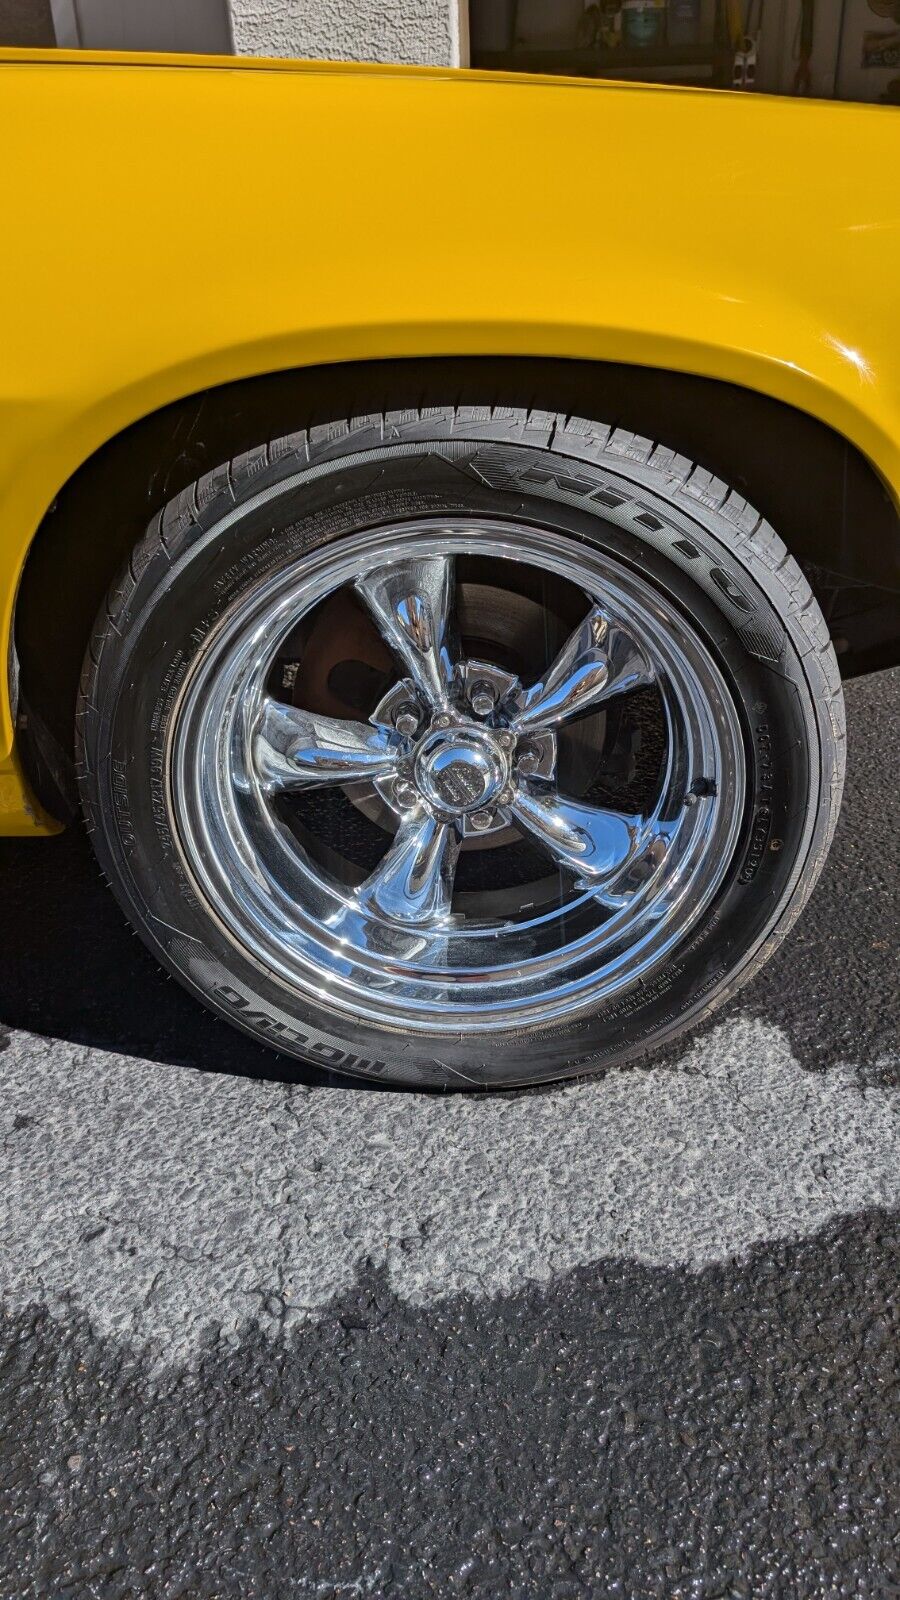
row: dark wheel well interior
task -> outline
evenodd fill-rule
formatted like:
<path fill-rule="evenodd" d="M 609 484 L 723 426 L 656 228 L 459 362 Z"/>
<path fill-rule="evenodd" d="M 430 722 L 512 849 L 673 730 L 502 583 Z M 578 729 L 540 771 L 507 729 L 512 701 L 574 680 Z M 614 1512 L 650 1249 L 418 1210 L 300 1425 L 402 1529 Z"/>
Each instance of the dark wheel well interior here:
<path fill-rule="evenodd" d="M 43 519 L 26 561 L 17 601 L 15 624 L 24 755 L 41 798 L 59 813 L 62 796 L 71 795 L 70 767 L 75 698 L 81 663 L 96 613 L 115 572 L 159 506 L 218 462 L 273 436 L 354 413 L 442 403 L 533 406 L 594 417 L 671 445 L 737 488 L 772 522 L 806 572 L 825 613 L 846 677 L 900 661 L 900 518 L 872 465 L 842 437 L 807 415 L 745 389 L 700 378 L 629 366 L 529 359 L 444 359 L 351 364 L 272 374 L 195 394 L 141 420 L 106 443 L 66 483 Z"/>

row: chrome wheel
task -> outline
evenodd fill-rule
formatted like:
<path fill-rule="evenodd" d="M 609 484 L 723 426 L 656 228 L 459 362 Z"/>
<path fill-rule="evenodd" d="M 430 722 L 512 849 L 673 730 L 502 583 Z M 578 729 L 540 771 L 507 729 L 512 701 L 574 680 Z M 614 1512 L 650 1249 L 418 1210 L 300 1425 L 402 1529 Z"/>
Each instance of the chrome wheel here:
<path fill-rule="evenodd" d="M 709 650 L 684 613 L 639 574 L 586 543 L 534 526 L 475 519 L 410 522 L 344 538 L 264 579 L 216 626 L 184 681 L 167 756 L 168 801 L 183 859 L 197 892 L 235 943 L 290 990 L 374 1025 L 427 1035 L 526 1030 L 575 1018 L 640 978 L 645 986 L 708 909 L 734 855 L 746 797 L 743 744 L 733 697 Z M 315 635 L 349 630 L 366 637 L 358 716 L 335 714 L 334 693 L 312 695 Z M 610 783 L 625 750 L 634 785 Z M 508 616 L 530 618 L 511 649 Z"/>

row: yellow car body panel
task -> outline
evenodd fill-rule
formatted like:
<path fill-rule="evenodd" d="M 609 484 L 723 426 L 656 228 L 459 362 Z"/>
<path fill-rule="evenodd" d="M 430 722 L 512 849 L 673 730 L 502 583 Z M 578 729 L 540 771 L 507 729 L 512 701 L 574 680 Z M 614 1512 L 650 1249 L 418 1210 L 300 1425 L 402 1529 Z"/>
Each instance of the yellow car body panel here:
<path fill-rule="evenodd" d="M 0 51 L 0 135 L 5 243 L 0 255 L 0 659 L 7 659 L 17 583 L 30 541 L 62 484 L 97 447 L 137 418 L 201 388 L 279 369 L 372 358 L 498 355 L 547 356 L 633 363 L 728 380 L 797 406 L 842 433 L 868 457 L 900 503 L 900 121 L 892 108 L 477 73 L 215 58 L 159 58 Z M 41 831 L 48 823 L 27 799 L 14 755 L 13 707 L 5 680 L 0 691 L 0 832 Z"/>

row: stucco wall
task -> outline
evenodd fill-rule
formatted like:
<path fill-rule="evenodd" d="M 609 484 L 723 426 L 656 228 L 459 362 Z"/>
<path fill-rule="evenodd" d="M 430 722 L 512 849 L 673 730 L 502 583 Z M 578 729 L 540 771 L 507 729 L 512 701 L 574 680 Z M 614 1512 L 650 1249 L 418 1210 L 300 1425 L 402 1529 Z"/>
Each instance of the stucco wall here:
<path fill-rule="evenodd" d="M 237 53 L 458 65 L 460 61 L 460 0 L 231 0 L 234 47 Z"/>

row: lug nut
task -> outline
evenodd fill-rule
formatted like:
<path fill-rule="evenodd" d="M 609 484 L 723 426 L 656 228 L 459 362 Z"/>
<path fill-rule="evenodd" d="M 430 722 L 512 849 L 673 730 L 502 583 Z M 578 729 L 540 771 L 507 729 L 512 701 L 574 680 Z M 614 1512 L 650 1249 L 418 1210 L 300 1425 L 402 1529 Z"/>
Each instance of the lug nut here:
<path fill-rule="evenodd" d="M 393 723 L 397 732 L 405 737 L 411 737 L 417 732 L 419 725 L 419 716 L 415 707 L 410 703 L 403 703 L 398 708 L 393 718 Z"/>
<path fill-rule="evenodd" d="M 497 736 L 500 744 L 502 748 L 509 752 L 515 748 L 516 742 L 516 735 L 510 731 L 501 731 Z"/>
<path fill-rule="evenodd" d="M 401 780 L 395 783 L 393 792 L 395 803 L 403 809 L 408 809 L 415 806 L 419 797 L 416 789 L 409 781 Z"/>
<path fill-rule="evenodd" d="M 487 810 L 480 810 L 471 814 L 469 821 L 472 828 L 477 831 L 482 831 L 490 827 L 493 821 L 493 814 Z"/>
<path fill-rule="evenodd" d="M 518 771 L 527 776 L 531 775 L 539 771 L 540 761 L 540 754 L 532 747 L 526 747 L 520 754 L 516 763 Z"/>
<path fill-rule="evenodd" d="M 474 684 L 470 694 L 470 704 L 475 714 L 480 717 L 487 717 L 493 710 L 497 700 L 497 692 L 493 685 L 485 680 L 480 680 Z"/>

